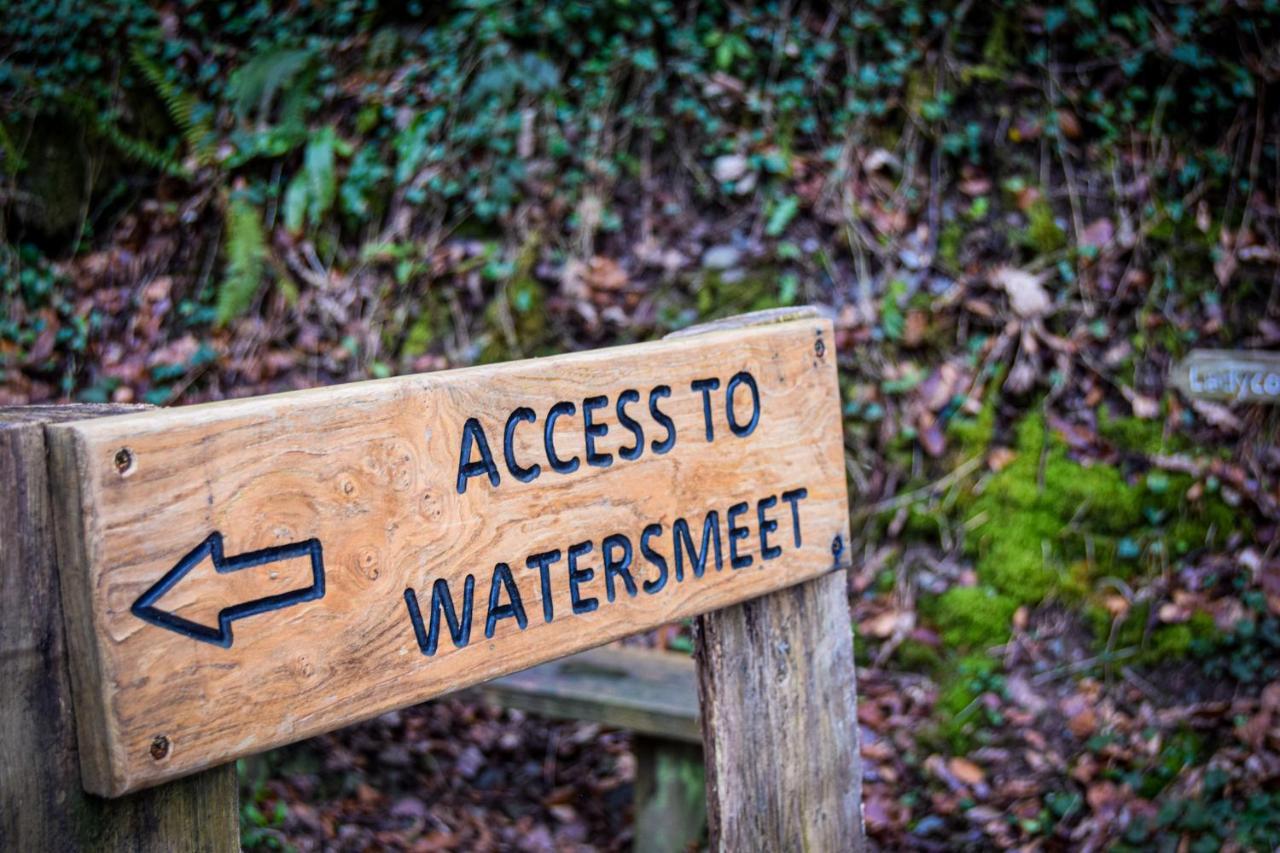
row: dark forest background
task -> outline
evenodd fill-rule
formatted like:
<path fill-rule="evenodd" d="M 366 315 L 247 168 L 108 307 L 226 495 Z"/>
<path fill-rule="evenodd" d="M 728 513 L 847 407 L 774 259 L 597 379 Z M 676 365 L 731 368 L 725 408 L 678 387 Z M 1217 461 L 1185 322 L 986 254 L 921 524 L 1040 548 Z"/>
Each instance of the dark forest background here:
<path fill-rule="evenodd" d="M 0 404 L 77 400 L 178 404 L 653 339 L 697 321 L 760 308 L 812 302 L 836 322 L 856 549 L 850 591 L 859 659 L 868 829 L 882 846 L 1270 850 L 1280 844 L 1280 451 L 1277 409 L 1188 401 L 1167 384 L 1169 367 L 1194 347 L 1277 349 L 1280 325 L 1280 1 L 1002 2 L 887 0 L 863 3 L 471 0 L 467 2 L 0 2 Z M 633 768 L 626 735 L 447 701 L 393 715 L 245 766 L 242 808 L 245 846 L 450 849 L 625 846 Z M 687 651 L 688 630 L 675 625 L 647 641 Z"/>

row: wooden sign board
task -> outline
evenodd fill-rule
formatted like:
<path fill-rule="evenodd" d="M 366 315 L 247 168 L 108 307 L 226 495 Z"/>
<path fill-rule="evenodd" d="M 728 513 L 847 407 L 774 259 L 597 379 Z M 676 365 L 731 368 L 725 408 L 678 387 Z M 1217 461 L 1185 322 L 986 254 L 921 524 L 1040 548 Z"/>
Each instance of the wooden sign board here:
<path fill-rule="evenodd" d="M 90 792 L 113 796 L 345 725 L 684 617 L 722 607 L 829 572 L 844 563 L 848 521 L 841 420 L 830 323 L 811 318 L 651 344 L 55 425 L 49 431 L 83 777 Z"/>
<path fill-rule="evenodd" d="M 1193 350 L 1185 359 L 1172 369 L 1171 378 L 1174 385 L 1186 395 L 1194 399 L 1227 401 L 1231 402 L 1280 403 L 1280 353 L 1254 350 Z"/>

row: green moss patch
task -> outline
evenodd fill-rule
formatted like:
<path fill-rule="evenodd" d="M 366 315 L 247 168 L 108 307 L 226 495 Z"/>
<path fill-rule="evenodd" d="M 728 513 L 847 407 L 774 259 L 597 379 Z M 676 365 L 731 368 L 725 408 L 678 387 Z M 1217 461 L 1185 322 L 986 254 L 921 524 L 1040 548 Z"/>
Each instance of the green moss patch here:
<path fill-rule="evenodd" d="M 1016 429 L 1016 459 L 992 477 L 968 505 L 966 551 L 975 558 L 980 579 L 1017 603 L 1036 604 L 1053 594 L 1082 593 L 1080 573 L 1071 567 L 1078 561 L 1113 563 L 1117 550 L 1116 540 L 1143 524 L 1141 492 L 1128 484 L 1117 469 L 1107 466 L 1085 466 L 1068 458 L 1064 442 L 1046 434 L 1042 418 L 1035 416 L 1024 419 Z"/>
<path fill-rule="evenodd" d="M 1019 605 L 1035 606 L 1052 597 L 1074 602 L 1090 597 L 1102 577 L 1131 578 L 1199 548 L 1220 546 L 1234 530 L 1248 531 L 1250 525 L 1209 489 L 1194 502 L 1185 497 L 1194 481 L 1190 476 L 1153 469 L 1140 473 L 1110 464 L 1087 464 L 1070 457 L 1065 441 L 1046 429 L 1042 416 L 1032 414 L 1013 428 L 1014 458 L 1008 465 L 963 489 L 952 506 L 941 509 L 912 508 L 904 532 L 910 538 L 935 539 L 950 515 L 952 530 L 964 528 L 964 552 L 973 560 L 980 584 L 922 599 L 922 613 L 939 629 L 946 647 L 964 650 L 985 648 L 1007 640 L 1013 613 Z M 1148 454 L 1171 451 L 1177 444 L 1157 422 L 1103 418 L 1104 437 L 1123 449 Z M 995 408 L 990 402 L 974 419 L 954 420 L 948 430 L 966 458 L 985 449 L 994 433 Z M 1176 656 L 1191 640 L 1187 629 L 1167 625 L 1157 630 L 1157 646 Z"/>
<path fill-rule="evenodd" d="M 975 587 L 953 587 L 941 595 L 924 601 L 923 607 L 927 616 L 937 627 L 947 647 L 964 650 L 983 649 L 1003 642 L 1009 637 L 1012 617 L 1019 603 L 1011 597 L 1000 593 L 990 585 L 983 584 Z"/>

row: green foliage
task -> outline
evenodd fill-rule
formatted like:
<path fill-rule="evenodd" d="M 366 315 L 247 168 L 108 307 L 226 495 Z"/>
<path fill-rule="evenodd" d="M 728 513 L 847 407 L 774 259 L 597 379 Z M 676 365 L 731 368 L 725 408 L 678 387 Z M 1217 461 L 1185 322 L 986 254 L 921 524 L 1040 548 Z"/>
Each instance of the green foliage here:
<path fill-rule="evenodd" d="M 236 766 L 240 792 L 239 805 L 240 843 L 243 850 L 270 850 L 274 851 L 292 849 L 282 841 L 283 834 L 279 831 L 288 815 L 284 800 L 276 800 L 272 804 L 266 782 L 269 775 L 269 763 L 277 754 L 271 754 L 238 760 Z"/>
<path fill-rule="evenodd" d="M 934 599 L 926 601 L 923 606 L 924 612 L 937 626 L 946 646 L 961 650 L 981 650 L 1004 642 L 1009 637 L 1013 615 L 1018 606 L 1018 600 L 998 592 L 991 586 L 984 584 L 972 587 L 953 587 Z"/>
<path fill-rule="evenodd" d="M 1042 418 L 1029 416 L 1016 426 L 1016 459 L 988 480 L 981 492 L 964 502 L 967 527 L 966 551 L 976 557 L 979 578 L 1020 603 L 1037 603 L 1052 594 L 1078 595 L 1087 591 L 1087 581 L 1109 575 L 1128 576 L 1138 569 L 1140 557 L 1158 558 L 1163 554 L 1183 554 L 1195 548 L 1223 542 L 1230 531 L 1250 527 L 1215 496 L 1206 496 L 1194 505 L 1183 498 L 1192 481 L 1184 475 L 1155 474 L 1132 484 L 1118 467 L 1099 464 L 1085 465 L 1071 459 L 1061 438 L 1046 434 Z"/>
<path fill-rule="evenodd" d="M 1164 421 L 1159 419 L 1143 419 L 1135 417 L 1115 417 L 1104 407 L 1099 410 L 1098 423 L 1098 434 L 1121 450 L 1151 455 L 1158 454 L 1170 454 L 1183 450 L 1186 445 L 1185 440 L 1176 435 L 1166 436 L 1167 430 Z"/>
<path fill-rule="evenodd" d="M 935 715 L 939 722 L 936 734 L 953 753 L 962 754 L 970 751 L 977 741 L 983 739 L 985 730 L 1002 727 L 1006 722 L 1002 714 L 981 701 L 983 695 L 990 692 L 1004 698 L 1006 694 L 1006 686 L 999 662 L 986 654 L 976 653 L 960 657 L 951 664 L 950 675 L 941 685 L 935 709 Z"/>
<path fill-rule="evenodd" d="M 343 212 L 353 220 L 359 222 L 365 222 L 372 218 L 379 207 L 379 188 L 390 174 L 390 169 L 382 162 L 379 150 L 374 146 L 362 146 L 356 152 L 339 189 L 340 204 Z"/>
<path fill-rule="evenodd" d="M 1264 685 L 1280 676 L 1280 618 L 1270 613 L 1262 594 L 1255 592 L 1245 593 L 1246 615 L 1224 635 L 1201 639 L 1193 644 L 1193 648 L 1205 657 L 1206 674 L 1216 678 L 1227 676 L 1245 684 Z"/>
<path fill-rule="evenodd" d="M 799 199 L 793 195 L 788 195 L 774 204 L 771 208 L 765 230 L 766 236 L 777 237 L 782 235 L 796 214 L 799 208 Z"/>
<path fill-rule="evenodd" d="M 1152 624 L 1151 608 L 1147 602 L 1138 602 L 1125 613 L 1119 624 L 1115 625 L 1111 614 L 1099 606 L 1088 606 L 1086 614 L 1099 649 L 1109 647 L 1114 651 L 1136 650 L 1137 654 L 1125 659 L 1130 662 L 1150 666 L 1165 664 L 1176 664 L 1205 653 L 1207 649 L 1217 648 L 1222 636 L 1210 615 L 1201 611 L 1194 612 L 1187 622 L 1174 624 Z"/>
<path fill-rule="evenodd" d="M 28 367 L 58 383 L 64 393 L 70 393 L 74 386 L 75 377 L 70 366 L 60 373 L 58 353 L 81 356 L 87 348 L 91 322 L 97 322 L 97 315 L 85 316 L 71 299 L 74 292 L 57 269 L 31 245 L 11 247 L 0 244 L 0 382 L 4 381 L 7 372 L 30 359 L 30 354 L 53 327 L 54 349 L 37 363 Z"/>
<path fill-rule="evenodd" d="M 1187 848 L 1194 853 L 1218 851 L 1230 841 L 1233 848 L 1248 850 L 1271 850 L 1280 847 L 1280 792 L 1264 790 L 1252 793 L 1235 782 L 1223 770 L 1211 769 L 1206 772 L 1199 792 L 1192 796 L 1171 797 L 1164 801 L 1154 818 L 1140 817 L 1126 830 L 1123 841 L 1112 849 L 1125 852 L 1153 849 L 1159 841 L 1172 849 L 1179 837 L 1191 842 Z M 1199 756 L 1183 752 L 1187 745 L 1186 737 L 1173 742 L 1159 753 L 1160 763 L 1150 777 L 1151 783 L 1143 775 L 1141 788 L 1156 784 L 1169 775 L 1170 764 L 1182 765 Z"/>
<path fill-rule="evenodd" d="M 318 226 L 333 206 L 337 195 L 336 156 L 339 148 L 343 147 L 334 129 L 329 126 L 313 133 L 305 149 L 303 168 L 290 182 L 284 198 L 284 216 L 286 225 L 291 232 L 301 232 L 304 222 Z"/>
<path fill-rule="evenodd" d="M 1044 198 L 1039 198 L 1030 205 L 1027 211 L 1028 224 L 1024 241 L 1033 249 L 1043 255 L 1060 250 L 1066 246 L 1067 241 L 1065 232 L 1056 222 L 1053 209 Z"/>
<path fill-rule="evenodd" d="M 1016 459 L 993 477 L 969 507 L 968 517 L 971 533 L 965 548 L 977 557 L 979 578 L 1021 603 L 1033 604 L 1064 588 L 1068 577 L 1064 558 L 1084 550 L 1077 530 L 1082 521 L 1090 524 L 1089 532 L 1123 532 L 1140 523 L 1140 511 L 1132 491 L 1117 471 L 1109 466 L 1084 467 L 1069 460 L 1059 440 L 1046 438 L 1042 419 L 1030 416 L 1017 426 Z M 1063 551 L 1064 540 L 1076 546 Z"/>
<path fill-rule="evenodd" d="M 171 119 L 179 129 L 189 150 L 202 162 L 208 161 L 212 153 L 211 138 L 212 129 L 208 114 L 196 96 L 179 88 L 158 65 L 139 45 L 133 45 L 130 55 L 134 65 L 162 99 Z"/>
<path fill-rule="evenodd" d="M 255 206 L 243 198 L 235 197 L 227 204 L 225 225 L 226 257 L 226 270 L 218 289 L 216 323 L 224 326 L 248 310 L 260 287 L 265 271 L 267 256 L 266 240 L 260 213 Z"/>
<path fill-rule="evenodd" d="M 285 174 L 296 171 L 297 149 L 310 141 L 305 121 L 317 110 L 345 117 L 334 132 L 363 142 L 351 162 L 334 164 L 337 202 L 305 181 L 289 186 L 291 226 L 316 227 L 340 209 L 344 225 L 369 225 L 395 197 L 451 221 L 502 222 L 524 203 L 544 201 L 553 173 L 560 210 L 573 211 L 586 192 L 607 198 L 614 183 L 635 175 L 641 152 L 670 149 L 672 129 L 680 127 L 681 149 L 695 154 L 671 165 L 699 176 L 718 153 L 744 152 L 768 199 L 763 233 L 780 239 L 802 207 L 789 180 L 792 154 L 823 154 L 833 139 L 891 137 L 907 121 L 923 120 L 926 140 L 949 157 L 980 164 L 996 155 L 983 127 L 1006 126 L 1009 110 L 1041 127 L 1053 127 L 1059 110 L 1072 111 L 1085 125 L 1086 142 L 1168 131 L 1214 138 L 1258 92 L 1267 61 L 1256 50 L 1280 34 L 1280 10 L 1268 4 L 1237 15 L 1227 3 L 1188 4 L 1165 0 L 1138 9 L 1117 0 L 1032 7 L 1009 2 L 976 5 L 958 0 L 886 0 L 852 10 L 822 1 L 795 15 L 779 0 L 759 4 L 591 1 L 566 5 L 533 0 L 393 8 L 368 0 L 305 4 L 282 15 L 270 4 L 222 4 L 169 14 L 146 0 L 108 0 L 103 3 L 5 4 L 0 21 L 0 103 L 10 118 L 71 111 L 132 160 L 159 174 L 186 175 L 181 147 L 202 166 L 218 165 L 223 186 L 244 177 L 265 197 L 275 196 L 254 162 L 290 158 Z M 1225 187 L 1232 159 L 1214 146 L 1199 146 L 1179 160 L 1177 172 L 1153 172 L 1156 191 L 1172 212 L 1197 180 Z M 1067 238 L 1044 199 L 1029 207 L 1026 242 L 1037 253 L 1062 249 Z M 142 128 L 135 102 L 144 91 L 161 97 L 177 132 L 154 139 Z M 1056 86 L 1007 87 L 1010 69 L 1045 77 L 1051 69 L 1076 68 Z M 949 228 L 938 244 L 941 264 L 956 263 L 959 232 Z M 944 31 L 949 73 L 940 71 L 934 47 Z M 884 331 L 893 340 L 897 327 L 891 310 Z"/>
<path fill-rule="evenodd" d="M 302 113 L 306 90 L 305 83 L 309 81 L 316 53 L 308 48 L 292 48 L 275 46 L 258 52 L 237 68 L 231 76 L 227 93 L 231 104 L 241 119 L 248 119 L 256 115 L 259 121 L 266 121 L 272 113 L 273 106 L 279 105 L 279 124 L 301 126 L 304 117 Z"/>
<path fill-rule="evenodd" d="M 765 267 L 746 271 L 737 270 L 726 273 L 711 270 L 703 272 L 697 295 L 698 314 L 705 318 L 725 316 L 791 305 L 795 300 L 795 283 L 775 268 Z"/>
<path fill-rule="evenodd" d="M 901 340 L 905 327 L 905 318 L 902 308 L 902 303 L 905 299 L 907 292 L 907 284 L 899 278 L 895 278 L 888 284 L 881 306 L 881 329 L 885 337 L 892 341 Z"/>

